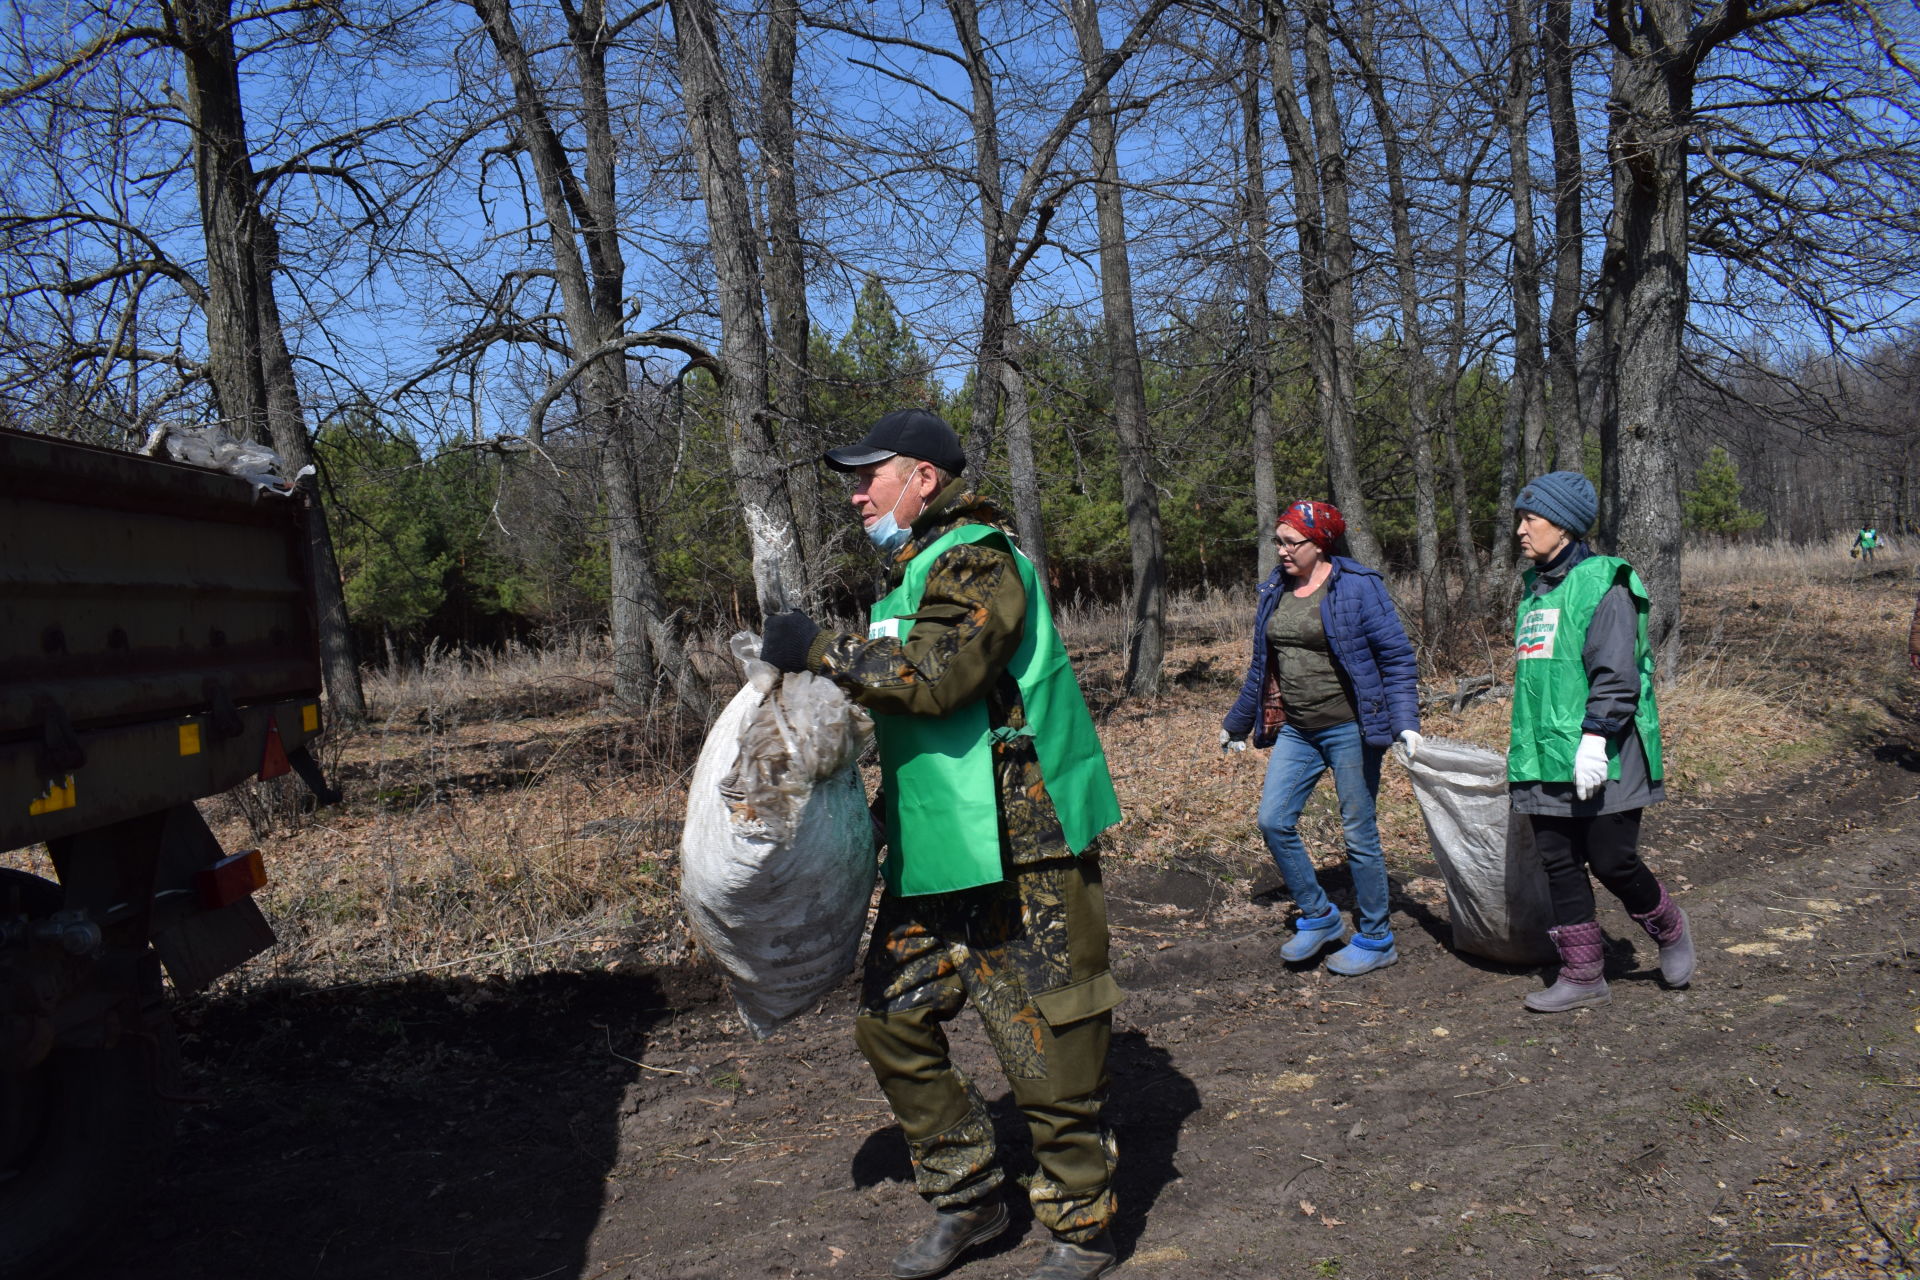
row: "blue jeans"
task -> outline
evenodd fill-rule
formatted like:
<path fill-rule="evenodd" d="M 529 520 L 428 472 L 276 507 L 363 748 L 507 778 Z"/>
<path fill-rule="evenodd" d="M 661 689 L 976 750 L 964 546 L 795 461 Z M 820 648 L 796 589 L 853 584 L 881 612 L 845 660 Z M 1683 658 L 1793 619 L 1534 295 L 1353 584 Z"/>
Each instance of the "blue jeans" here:
<path fill-rule="evenodd" d="M 1297 828 L 1307 800 L 1323 773 L 1331 768 L 1342 814 L 1348 864 L 1354 887 L 1358 933 L 1375 938 L 1389 937 L 1389 887 L 1374 813 L 1384 749 L 1365 745 L 1358 722 L 1351 721 L 1320 730 L 1301 730 L 1290 724 L 1283 725 L 1273 746 L 1258 811 L 1258 825 L 1275 862 L 1303 917 L 1320 918 L 1333 906 L 1319 883 Z"/>

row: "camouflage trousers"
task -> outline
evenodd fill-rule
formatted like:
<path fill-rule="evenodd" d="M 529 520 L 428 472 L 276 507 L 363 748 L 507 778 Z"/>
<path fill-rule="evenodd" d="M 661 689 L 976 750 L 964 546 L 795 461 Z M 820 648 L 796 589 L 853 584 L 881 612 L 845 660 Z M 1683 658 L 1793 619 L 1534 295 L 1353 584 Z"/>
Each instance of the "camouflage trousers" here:
<path fill-rule="evenodd" d="M 978 1089 L 952 1064 L 944 1025 L 971 1000 L 1028 1123 L 1038 1171 L 1028 1188 L 1035 1218 L 1062 1239 L 1084 1244 L 1109 1224 L 1115 1209 L 1110 1183 L 1116 1151 L 1100 1114 L 1108 1085 L 1107 1059 L 1112 1009 L 1121 994 L 1108 969 L 1108 929 L 1098 866 L 1090 856 L 1022 866 L 998 884 L 960 892 L 906 897 L 884 894 L 865 963 L 857 1039 L 906 1135 L 919 1191 L 937 1210 L 963 1208 L 996 1191 L 1005 1178 L 997 1157 L 992 1123 Z"/>

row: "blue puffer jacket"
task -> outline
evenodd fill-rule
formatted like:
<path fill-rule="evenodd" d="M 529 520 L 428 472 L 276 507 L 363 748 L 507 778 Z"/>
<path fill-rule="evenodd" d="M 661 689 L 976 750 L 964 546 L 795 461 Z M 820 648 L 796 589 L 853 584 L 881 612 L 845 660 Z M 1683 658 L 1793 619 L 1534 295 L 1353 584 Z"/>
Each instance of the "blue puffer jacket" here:
<path fill-rule="evenodd" d="M 1334 556 L 1320 615 L 1334 659 L 1349 681 L 1365 743 L 1377 747 L 1389 747 L 1403 730 L 1419 730 L 1416 658 L 1380 574 L 1348 557 Z M 1259 590 L 1252 659 L 1241 692 L 1222 725 L 1236 739 L 1252 733 L 1254 746 L 1267 747 L 1274 742 L 1285 716 L 1261 716 L 1263 702 L 1278 707 L 1277 678 L 1270 672 L 1266 628 L 1283 592 L 1294 586 L 1277 567 Z"/>

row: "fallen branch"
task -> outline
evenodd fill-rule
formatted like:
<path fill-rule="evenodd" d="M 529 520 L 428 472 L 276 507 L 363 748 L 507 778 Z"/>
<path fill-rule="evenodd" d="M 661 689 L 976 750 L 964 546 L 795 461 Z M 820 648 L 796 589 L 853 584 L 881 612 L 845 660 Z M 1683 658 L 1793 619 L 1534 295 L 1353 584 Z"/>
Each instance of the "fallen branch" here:
<path fill-rule="evenodd" d="M 647 1071 L 663 1074 L 686 1076 L 691 1075 L 691 1072 L 663 1067 L 653 1066 L 619 1053 L 612 1048 L 610 1029 L 603 1025 L 602 1029 L 606 1032 L 608 1052 L 613 1056 L 623 1061 Z"/>
<path fill-rule="evenodd" d="M 1751 1141 L 1738 1133 L 1715 1116 L 1707 1115 L 1706 1118 L 1738 1140 L 1751 1146 Z"/>
<path fill-rule="evenodd" d="M 1914 1263 L 1900 1243 L 1874 1218 L 1865 1205 L 1857 1184 L 1850 1184 L 1856 1203 L 1862 1216 L 1887 1243 L 1900 1258 L 1904 1266 L 1912 1268 Z"/>
<path fill-rule="evenodd" d="M 1520 1086 L 1522 1082 L 1515 1078 L 1513 1073 L 1509 1072 L 1510 1082 L 1505 1084 L 1481 1090 L 1454 1095 L 1451 1096 L 1456 1099 L 1480 1096 Z"/>

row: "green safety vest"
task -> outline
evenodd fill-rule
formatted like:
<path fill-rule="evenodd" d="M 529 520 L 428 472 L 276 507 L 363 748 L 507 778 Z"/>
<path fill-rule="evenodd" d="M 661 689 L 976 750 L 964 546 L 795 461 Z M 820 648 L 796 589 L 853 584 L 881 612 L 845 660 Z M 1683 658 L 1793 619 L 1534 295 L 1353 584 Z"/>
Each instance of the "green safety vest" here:
<path fill-rule="evenodd" d="M 1537 572 L 1529 571 L 1523 576 L 1528 590 L 1518 606 L 1515 635 L 1516 660 L 1508 769 L 1509 781 L 1572 782 L 1574 757 L 1581 739 L 1589 686 L 1583 655 L 1586 633 L 1601 599 L 1622 576 L 1638 607 L 1635 661 L 1641 679 L 1634 721 L 1653 781 L 1664 777 L 1657 708 L 1653 685 L 1654 662 L 1647 629 L 1648 594 L 1638 574 L 1622 559 L 1595 555 L 1574 566 L 1558 586 L 1539 598 L 1530 594 Z M 1620 778 L 1619 740 L 1608 739 L 1609 780 Z"/>
<path fill-rule="evenodd" d="M 985 699 L 978 699 L 944 717 L 875 714 L 875 732 L 883 772 L 886 822 L 890 851 L 884 870 L 891 891 L 906 896 L 959 890 L 1002 881 L 1000 822 L 992 755 L 993 739 L 1007 731 L 990 729 Z M 990 542 L 1011 553 L 1027 594 L 1022 641 L 1007 669 L 1018 687 L 1035 744 L 1045 783 L 1070 850 L 1077 855 L 1122 815 L 1094 725 L 1030 562 L 993 526 L 969 522 L 950 530 L 906 563 L 900 584 L 871 608 L 869 637 L 905 640 L 934 562 L 947 548 L 964 543 Z"/>

